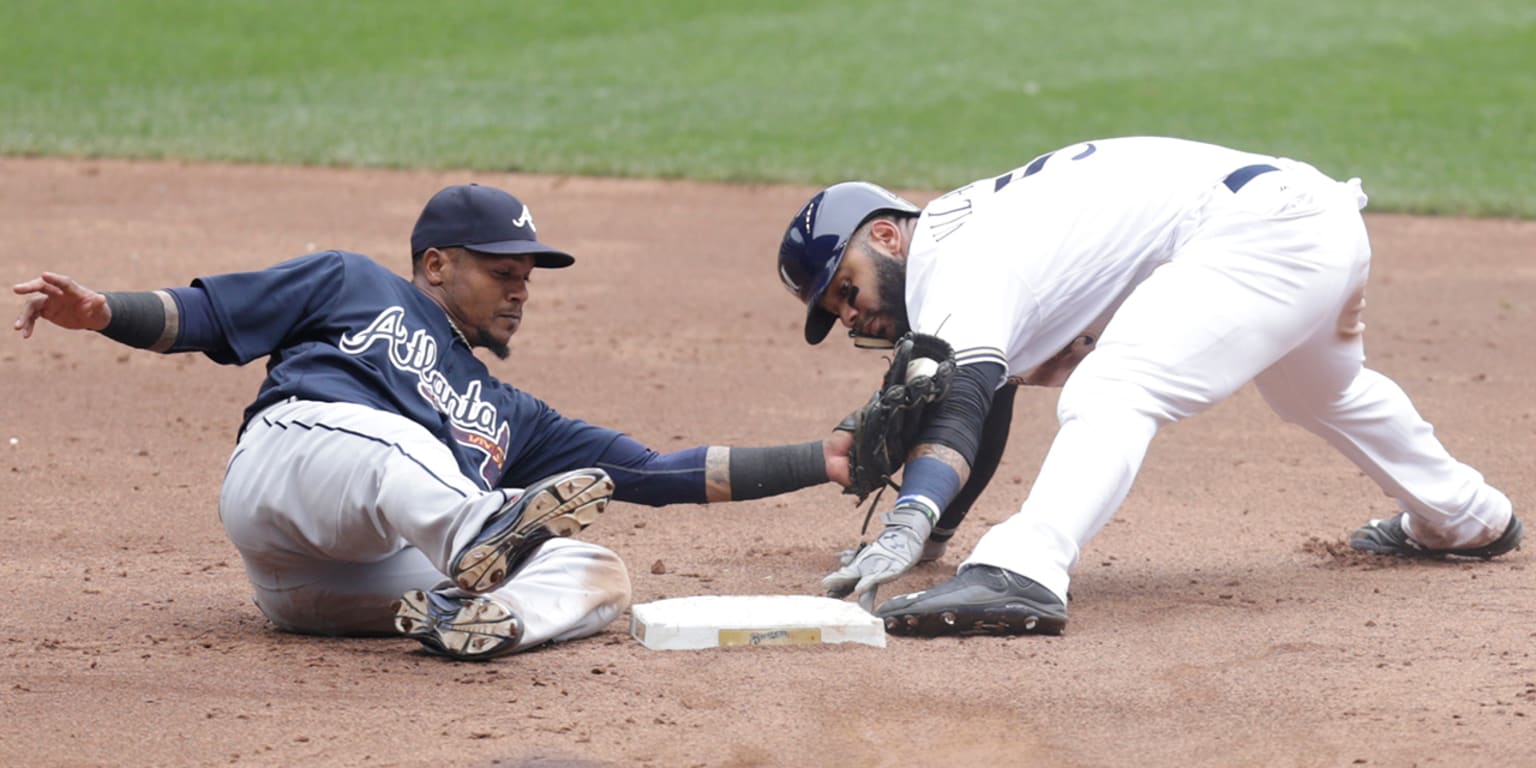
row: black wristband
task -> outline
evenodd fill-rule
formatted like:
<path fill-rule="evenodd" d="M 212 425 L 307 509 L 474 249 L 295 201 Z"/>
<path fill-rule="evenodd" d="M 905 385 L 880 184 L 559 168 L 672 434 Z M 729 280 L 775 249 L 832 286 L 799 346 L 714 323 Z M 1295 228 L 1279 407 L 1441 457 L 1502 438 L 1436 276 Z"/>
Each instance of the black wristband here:
<path fill-rule="evenodd" d="M 773 496 L 826 482 L 827 476 L 822 441 L 813 441 L 808 443 L 758 448 L 730 448 L 728 467 L 732 500 L 747 500 Z"/>
<path fill-rule="evenodd" d="M 166 334 L 168 313 L 163 299 L 157 292 L 103 292 L 112 316 L 107 326 L 100 333 L 123 344 L 142 349 L 155 349 L 160 345 L 170 348 L 165 338 Z"/>

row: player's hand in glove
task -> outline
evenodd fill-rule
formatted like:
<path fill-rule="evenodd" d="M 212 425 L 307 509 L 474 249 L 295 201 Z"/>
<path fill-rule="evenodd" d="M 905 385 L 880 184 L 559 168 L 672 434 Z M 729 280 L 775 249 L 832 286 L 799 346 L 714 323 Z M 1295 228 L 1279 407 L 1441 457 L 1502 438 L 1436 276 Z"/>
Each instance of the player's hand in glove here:
<path fill-rule="evenodd" d="M 864 547 L 843 567 L 824 578 L 821 583 L 829 596 L 839 598 L 855 595 L 865 610 L 873 614 L 877 587 L 898 577 L 918 562 L 934 524 L 934 515 L 920 502 L 899 502 L 897 506 L 882 516 L 885 527 L 875 541 Z"/>

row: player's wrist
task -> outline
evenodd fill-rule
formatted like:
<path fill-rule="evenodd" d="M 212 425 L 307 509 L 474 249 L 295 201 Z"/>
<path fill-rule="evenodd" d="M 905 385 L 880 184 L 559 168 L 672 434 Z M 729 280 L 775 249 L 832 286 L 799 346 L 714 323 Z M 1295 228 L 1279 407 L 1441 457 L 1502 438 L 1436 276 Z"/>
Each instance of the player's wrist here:
<path fill-rule="evenodd" d="M 901 492 L 897 505 L 908 499 L 921 501 L 931 511 L 935 522 L 939 513 L 958 495 L 961 485 L 959 476 L 951 466 L 932 456 L 921 456 L 908 462 L 902 481 Z"/>
<path fill-rule="evenodd" d="M 167 306 L 169 295 L 159 291 L 130 292 L 103 292 L 106 322 L 97 332 L 120 343 L 137 348 L 161 351 L 169 348 L 174 339 L 175 327 L 169 321 L 173 316 Z"/>
<path fill-rule="evenodd" d="M 826 482 L 829 478 L 824 441 L 818 440 L 805 443 L 769 447 L 729 448 L 728 471 L 732 500 L 748 500 L 773 496 Z"/>
<path fill-rule="evenodd" d="M 912 494 L 905 494 L 896 500 L 893 511 L 905 509 L 914 511 L 920 514 L 927 520 L 931 527 L 937 520 L 941 511 L 935 501 L 924 496 Z"/>
<path fill-rule="evenodd" d="M 897 500 L 896 506 L 881 517 L 887 531 L 902 530 L 914 549 L 927 539 L 934 527 L 940 511 L 932 500 L 921 497 L 903 496 Z"/>

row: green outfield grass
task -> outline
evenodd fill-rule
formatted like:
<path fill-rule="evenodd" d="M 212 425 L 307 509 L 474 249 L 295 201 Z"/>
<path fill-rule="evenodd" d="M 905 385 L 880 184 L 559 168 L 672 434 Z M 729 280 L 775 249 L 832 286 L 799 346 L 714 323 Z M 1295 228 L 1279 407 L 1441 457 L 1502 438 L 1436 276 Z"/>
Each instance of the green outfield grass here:
<path fill-rule="evenodd" d="M 465 167 L 585 174 L 811 182 L 863 177 L 902 187 L 945 188 L 1014 166 L 1040 152 L 1081 139 L 1128 134 L 1178 135 L 1304 158 L 1335 175 L 1364 177 L 1375 209 L 1536 217 L 1536 8 L 1532 0 L 1307 0 L 1260 4 L 1182 0 L 990 0 L 985 2 L 612 0 L 402 2 L 269 0 L 6 0 L 0 8 L 0 153 L 131 156 L 379 166 Z"/>

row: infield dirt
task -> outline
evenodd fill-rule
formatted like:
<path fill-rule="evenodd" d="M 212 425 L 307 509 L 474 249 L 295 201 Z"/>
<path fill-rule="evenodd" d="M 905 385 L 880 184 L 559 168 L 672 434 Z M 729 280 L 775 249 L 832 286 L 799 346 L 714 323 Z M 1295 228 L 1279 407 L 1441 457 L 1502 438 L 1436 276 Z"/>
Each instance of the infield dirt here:
<path fill-rule="evenodd" d="M 677 652 L 648 651 L 627 635 L 627 614 L 599 636 L 479 665 L 442 662 L 404 639 L 321 639 L 276 633 L 253 607 L 242 569 L 216 518 L 217 489 L 241 414 L 262 379 L 262 367 L 222 368 L 199 356 L 158 356 L 49 326 L 28 341 L 7 330 L 0 347 L 0 568 L 9 602 L 0 615 L 0 765 L 894 766 L 898 765 L 1172 766 L 1508 766 L 1528 764 L 1536 750 L 1536 606 L 1530 546 L 1490 563 L 1403 562 L 1352 555 L 1342 543 L 1349 530 L 1393 506 L 1359 471 L 1313 436 L 1278 421 L 1249 387 L 1205 416 L 1164 429 L 1121 513 L 1087 549 L 1073 584 L 1071 624 L 1062 638 L 891 639 L 888 646 L 796 646 Z M 778 284 L 772 259 L 783 225 L 812 189 L 556 177 L 0 158 L 0 232 L 8 285 L 52 269 L 104 290 L 181 286 L 197 275 L 259 268 L 320 248 L 359 250 L 406 274 L 408 233 L 425 198 L 444 185 L 472 180 L 509 188 L 537 211 L 541 237 L 579 257 L 575 268 L 540 274 L 510 360 L 488 362 L 493 372 L 568 414 L 624 430 L 660 451 L 707 443 L 757 445 L 817 438 L 869 395 L 886 363 L 839 340 L 809 348 L 800 337 L 801 309 Z M 1366 320 L 1369 364 L 1399 381 L 1451 450 L 1511 496 L 1529 524 L 1536 483 L 1536 222 L 1368 216 L 1376 253 Z M 862 512 L 830 486 L 766 501 L 653 509 L 617 503 L 583 537 L 614 549 L 629 563 L 637 602 L 697 594 L 810 594 L 857 534 Z M 944 580 L 985 529 L 1017 509 L 1053 435 L 1055 390 L 1021 392 L 1005 463 L 945 558 L 905 577 L 902 592 Z"/>

